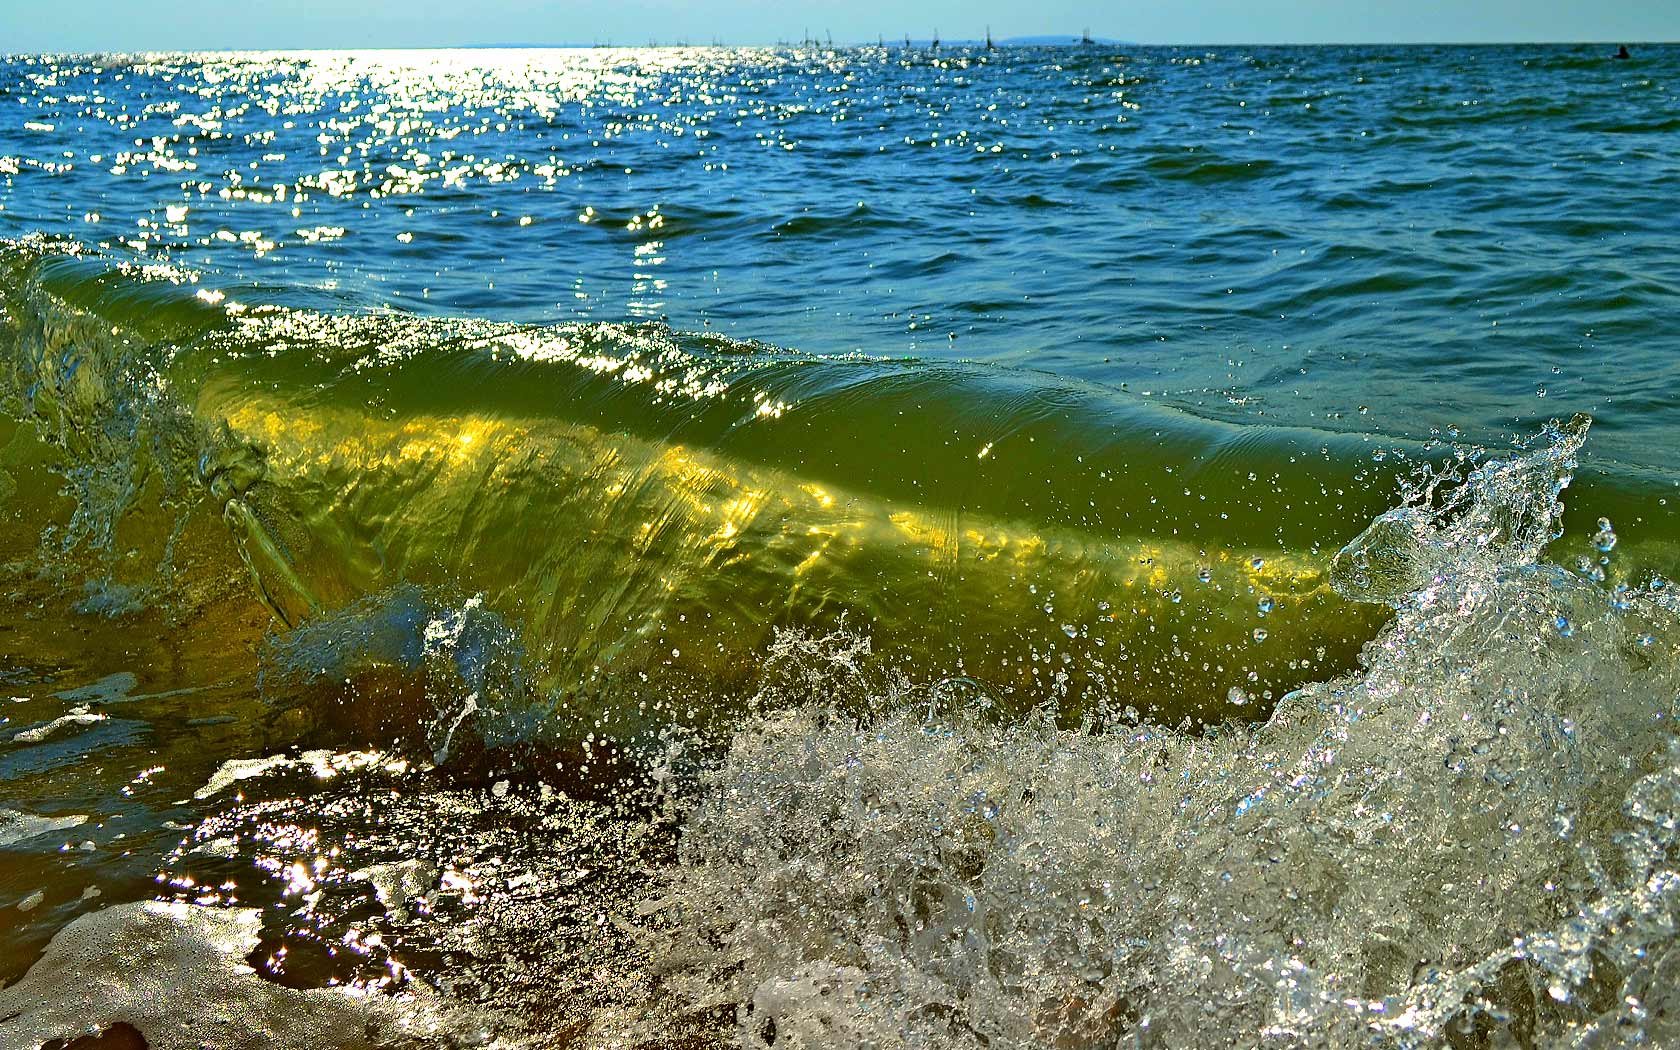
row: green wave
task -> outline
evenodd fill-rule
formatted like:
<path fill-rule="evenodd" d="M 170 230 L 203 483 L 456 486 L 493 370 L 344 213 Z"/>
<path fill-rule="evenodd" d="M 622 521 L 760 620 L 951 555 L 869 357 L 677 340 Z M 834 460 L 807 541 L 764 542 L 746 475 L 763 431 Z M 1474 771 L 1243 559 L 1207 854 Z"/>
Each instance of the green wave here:
<path fill-rule="evenodd" d="M 336 316 L 202 293 L 194 275 L 126 267 L 37 240 L 6 249 L 0 269 L 0 378 L 7 415 L 32 420 L 77 499 L 63 545 L 106 551 L 109 564 L 169 564 L 193 514 L 219 516 L 280 629 L 326 624 L 404 586 L 492 613 L 518 637 L 523 675 L 556 718 L 588 726 L 649 696 L 683 695 L 725 709 L 751 690 L 758 655 L 776 629 L 847 623 L 911 676 L 966 675 L 1006 708 L 1060 698 L 1068 712 L 1099 700 L 1171 720 L 1263 716 L 1270 698 L 1351 665 L 1385 613 L 1338 597 L 1329 586 L 1330 557 L 1391 503 L 1398 471 L 1444 450 L 1397 449 L 1372 437 L 1209 423 L 1109 389 L 1034 373 L 941 362 L 817 357 L 648 325 L 516 325 L 383 314 Z M 1594 507 L 1657 522 L 1668 482 L 1616 474 L 1583 479 Z M 139 536 L 155 548 L 152 557 L 117 556 Z M 1673 546 L 1652 529 L 1648 562 Z M 1647 538 L 1624 529 L 1624 555 Z"/>

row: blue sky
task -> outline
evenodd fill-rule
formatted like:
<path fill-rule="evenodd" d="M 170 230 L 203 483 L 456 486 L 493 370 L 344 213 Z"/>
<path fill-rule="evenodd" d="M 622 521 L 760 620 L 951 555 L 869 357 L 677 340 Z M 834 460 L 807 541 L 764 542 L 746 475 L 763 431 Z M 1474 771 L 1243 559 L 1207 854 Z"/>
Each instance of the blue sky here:
<path fill-rule="evenodd" d="M 936 29 L 946 39 L 981 36 L 989 23 L 996 37 L 1090 31 L 1096 36 L 1155 43 L 1627 40 L 1680 40 L 1680 0 L 1410 0 L 1360 3 L 1356 0 L 970 0 L 862 0 L 825 4 L 765 0 L 254 0 L 0 0 L 0 52 L 247 47 L 405 47 L 517 42 L 537 43 L 670 41 L 756 43 L 832 33 L 838 42 L 930 36 Z"/>

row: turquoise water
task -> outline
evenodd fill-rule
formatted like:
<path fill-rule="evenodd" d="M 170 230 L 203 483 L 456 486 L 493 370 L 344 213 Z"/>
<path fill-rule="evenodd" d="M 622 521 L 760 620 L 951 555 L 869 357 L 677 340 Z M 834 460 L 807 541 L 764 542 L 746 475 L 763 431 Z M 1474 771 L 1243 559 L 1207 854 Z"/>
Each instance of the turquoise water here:
<path fill-rule="evenodd" d="M 809 352 L 974 359 L 1089 379 L 1217 417 L 1425 438 L 1435 427 L 1485 442 L 1579 410 L 1597 419 L 1594 452 L 1646 466 L 1668 463 L 1675 431 L 1671 317 L 1680 289 L 1670 182 L 1677 162 L 1676 49 L 1640 46 L 1630 62 L 1609 62 L 1602 46 L 1348 48 L 742 51 L 703 49 L 209 55 L 97 60 L 13 58 L 4 66 L 0 235 L 45 231 L 202 270 L 211 284 L 297 305 L 523 321 L 660 319 Z"/>
<path fill-rule="evenodd" d="M 1680 608 L 1675 336 L 1679 47 L 1493 47 L 1178 49 L 1099 46 L 997 49 L 637 49 L 17 57 L 0 60 L 0 1046 L 43 1046 L 93 1033 L 153 1047 L 1345 1047 L 1663 1046 L 1680 1040 Z"/>

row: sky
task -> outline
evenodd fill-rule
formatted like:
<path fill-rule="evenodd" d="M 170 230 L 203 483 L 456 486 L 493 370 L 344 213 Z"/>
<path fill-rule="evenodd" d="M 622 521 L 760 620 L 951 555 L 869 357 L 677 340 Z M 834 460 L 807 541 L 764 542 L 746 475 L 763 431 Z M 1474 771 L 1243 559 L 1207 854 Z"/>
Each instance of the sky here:
<path fill-rule="evenodd" d="M 1635 41 L 1680 40 L 1680 0 L 1131 0 L 847 0 L 824 4 L 790 0 L 244 0 L 0 0 L 0 52 L 245 48 L 427 47 L 517 43 L 538 44 L 679 42 L 748 44 L 831 34 L 838 43 L 940 35 L 946 40 L 983 37 L 988 24 L 995 37 L 1091 32 L 1094 37 L 1146 43 L 1245 43 Z"/>

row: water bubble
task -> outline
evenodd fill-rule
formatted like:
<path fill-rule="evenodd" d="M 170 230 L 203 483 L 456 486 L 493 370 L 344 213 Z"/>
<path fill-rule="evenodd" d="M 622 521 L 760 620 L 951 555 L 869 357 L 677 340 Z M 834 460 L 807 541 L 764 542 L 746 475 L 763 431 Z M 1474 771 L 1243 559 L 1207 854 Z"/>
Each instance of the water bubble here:
<path fill-rule="evenodd" d="M 1178 590 L 1173 590 L 1169 596 L 1171 602 L 1178 605 L 1182 600 L 1182 593 Z"/>
<path fill-rule="evenodd" d="M 1255 557 L 1251 562 L 1251 566 L 1256 572 L 1263 568 L 1265 563 L 1263 558 Z"/>
<path fill-rule="evenodd" d="M 1071 639 L 1078 638 L 1078 628 L 1074 625 L 1070 623 L 1068 624 L 1063 624 L 1061 630 Z"/>
<path fill-rule="evenodd" d="M 1268 634 L 1266 630 L 1262 628 L 1257 628 L 1253 630 L 1252 635 L 1256 642 L 1262 642 L 1267 638 Z"/>
<path fill-rule="evenodd" d="M 1198 580 L 1203 583 L 1208 583 L 1211 579 L 1211 570 L 1204 566 L 1198 569 L 1197 576 Z"/>
<path fill-rule="evenodd" d="M 1598 528 L 1593 538 L 1594 545 L 1600 552 L 1609 552 L 1616 546 L 1618 539 L 1608 518 L 1602 517 L 1598 519 Z"/>
<path fill-rule="evenodd" d="M 1274 600 L 1270 597 L 1263 597 L 1258 603 L 1257 607 L 1258 615 L 1263 617 L 1269 614 L 1274 607 Z"/>
<path fill-rule="evenodd" d="M 1228 701 L 1234 705 L 1241 706 L 1246 705 L 1249 701 L 1249 696 L 1241 687 L 1234 686 L 1229 689 L 1227 696 Z"/>

